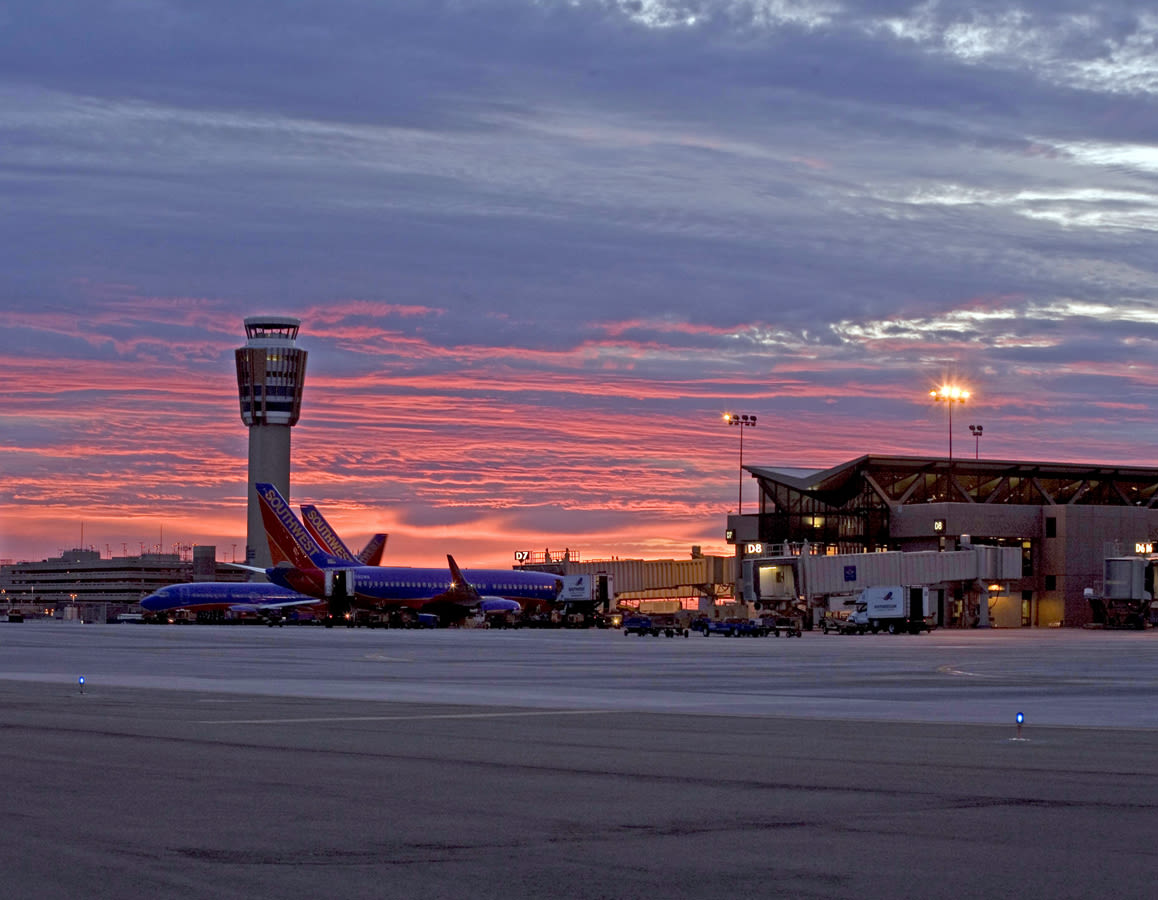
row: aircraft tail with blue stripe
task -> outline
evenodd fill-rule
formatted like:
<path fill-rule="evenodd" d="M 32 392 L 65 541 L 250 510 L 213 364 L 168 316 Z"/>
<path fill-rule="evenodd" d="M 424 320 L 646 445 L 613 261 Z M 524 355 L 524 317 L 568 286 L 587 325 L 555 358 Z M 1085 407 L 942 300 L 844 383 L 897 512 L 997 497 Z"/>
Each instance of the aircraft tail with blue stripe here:
<path fill-rule="evenodd" d="M 383 533 L 374 534 L 360 552 L 355 555 L 345 543 L 316 507 L 312 505 L 301 505 L 302 523 L 323 551 L 327 552 L 341 560 L 355 565 L 380 566 L 388 535 Z"/>
<path fill-rule="evenodd" d="M 294 514 L 288 504 L 275 486 L 269 483 L 256 483 L 255 488 L 259 502 L 274 567 L 287 565 L 305 571 L 340 567 L 349 564 L 323 550 Z"/>
<path fill-rule="evenodd" d="M 316 507 L 312 505 L 303 505 L 300 507 L 302 515 L 301 521 L 314 540 L 323 550 L 346 562 L 360 565 L 359 561 Z"/>
<path fill-rule="evenodd" d="M 382 533 L 376 533 L 370 539 L 362 550 L 357 555 L 358 560 L 362 565 L 371 566 L 377 566 L 381 565 L 382 556 L 388 539 L 388 534 Z"/>

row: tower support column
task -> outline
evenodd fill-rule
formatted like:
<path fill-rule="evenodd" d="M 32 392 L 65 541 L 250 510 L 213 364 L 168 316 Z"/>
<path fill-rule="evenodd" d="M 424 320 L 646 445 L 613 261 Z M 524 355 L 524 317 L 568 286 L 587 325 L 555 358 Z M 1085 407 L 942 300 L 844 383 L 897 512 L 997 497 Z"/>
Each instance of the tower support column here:
<path fill-rule="evenodd" d="M 254 485 L 258 482 L 272 483 L 283 496 L 289 498 L 290 491 L 291 425 L 266 425 L 249 429 L 248 455 L 249 479 L 247 489 L 247 533 L 246 564 L 271 566 L 264 524 Z"/>

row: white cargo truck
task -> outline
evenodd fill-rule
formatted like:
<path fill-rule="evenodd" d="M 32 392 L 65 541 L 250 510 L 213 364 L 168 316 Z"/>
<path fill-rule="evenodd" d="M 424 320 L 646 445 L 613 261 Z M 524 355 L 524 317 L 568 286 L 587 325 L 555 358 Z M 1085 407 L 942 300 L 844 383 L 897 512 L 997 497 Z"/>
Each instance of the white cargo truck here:
<path fill-rule="evenodd" d="M 848 622 L 856 627 L 856 631 L 863 634 L 866 630 L 876 633 L 883 629 L 891 633 L 909 633 L 916 634 L 923 630 L 928 630 L 933 612 L 930 607 L 929 589 L 925 586 L 909 586 L 892 585 L 864 588 L 856 603 L 855 610 L 848 616 Z"/>

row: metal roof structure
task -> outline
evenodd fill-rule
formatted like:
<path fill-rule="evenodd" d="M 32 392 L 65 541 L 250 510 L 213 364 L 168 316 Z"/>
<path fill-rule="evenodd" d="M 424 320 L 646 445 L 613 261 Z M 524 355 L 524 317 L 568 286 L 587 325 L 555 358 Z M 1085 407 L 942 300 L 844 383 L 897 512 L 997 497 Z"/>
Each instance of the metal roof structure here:
<path fill-rule="evenodd" d="M 866 455 L 822 471 L 754 466 L 744 466 L 762 484 L 761 513 L 775 513 L 794 492 L 834 509 L 852 505 L 858 497 L 890 506 L 937 502 L 992 504 L 1129 506 L 1151 508 L 1158 506 L 1158 468 L 1084 463 L 1068 463 L 958 458 Z"/>

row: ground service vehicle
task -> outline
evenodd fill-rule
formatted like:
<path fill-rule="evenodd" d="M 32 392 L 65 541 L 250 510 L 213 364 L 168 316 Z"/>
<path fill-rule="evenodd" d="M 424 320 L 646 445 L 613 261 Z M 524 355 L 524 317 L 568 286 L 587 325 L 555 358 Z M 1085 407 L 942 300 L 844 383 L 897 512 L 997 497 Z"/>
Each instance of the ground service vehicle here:
<path fill-rule="evenodd" d="M 692 629 L 701 631 L 705 636 L 720 635 L 731 637 L 763 637 L 771 635 L 777 637 L 783 632 L 790 636 L 799 636 L 801 632 L 799 621 L 788 617 L 763 616 L 757 619 L 729 618 L 723 620 L 699 619 L 692 623 Z"/>
<path fill-rule="evenodd" d="M 891 633 L 917 633 L 930 628 L 929 619 L 931 613 L 928 588 L 924 586 L 909 586 L 892 585 L 865 588 L 858 598 L 854 612 L 849 615 L 845 633 L 851 633 L 848 629 L 855 625 L 857 634 L 867 630 L 877 633 L 883 629 Z"/>
<path fill-rule="evenodd" d="M 820 626 L 823 633 L 850 634 L 864 634 L 869 628 L 867 621 L 861 622 L 853 619 L 851 615 L 828 614 L 821 620 Z"/>
<path fill-rule="evenodd" d="M 624 618 L 622 613 L 616 612 L 610 612 L 606 613 L 598 613 L 594 616 L 593 621 L 595 626 L 602 629 L 611 628 L 617 629 L 621 627 Z"/>
<path fill-rule="evenodd" d="M 729 618 L 721 620 L 699 620 L 698 629 L 707 637 L 714 634 L 728 637 L 743 636 L 764 636 L 768 631 L 760 624 L 737 618 Z"/>
<path fill-rule="evenodd" d="M 675 614 L 667 613 L 653 614 L 652 619 L 653 626 L 659 629 L 659 632 L 668 637 L 688 637 L 690 633 L 689 629 L 685 628 L 678 619 Z"/>
<path fill-rule="evenodd" d="M 642 637 L 648 635 L 658 635 L 658 631 L 654 627 L 650 617 L 641 615 L 629 615 L 624 617 L 622 626 L 625 636 L 633 634 L 637 634 Z"/>
<path fill-rule="evenodd" d="M 688 637 L 690 631 L 681 627 L 674 616 L 668 615 L 649 616 L 645 615 L 632 615 L 624 617 L 622 625 L 625 636 L 635 633 L 641 636 L 652 635 L 656 636 L 663 635 L 670 638 L 679 636 Z"/>
<path fill-rule="evenodd" d="M 782 633 L 787 637 L 794 637 L 801 638 L 803 630 L 801 620 L 797 618 L 785 616 L 777 616 L 767 626 L 772 636 L 779 637 Z"/>

